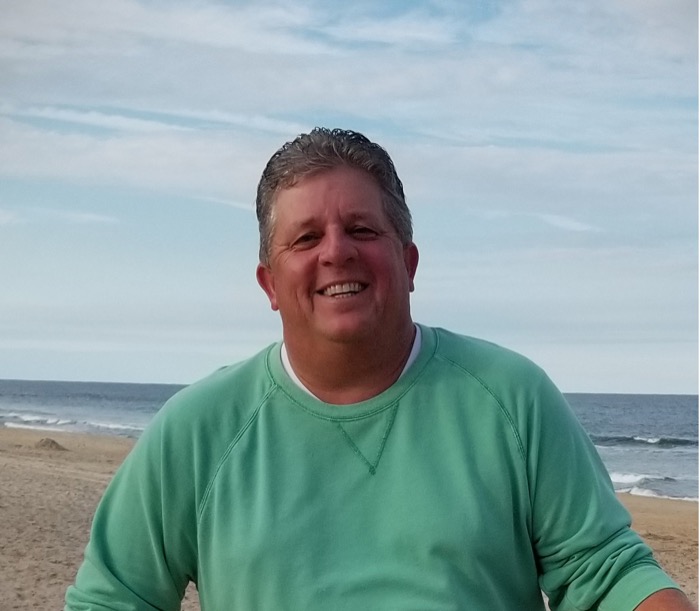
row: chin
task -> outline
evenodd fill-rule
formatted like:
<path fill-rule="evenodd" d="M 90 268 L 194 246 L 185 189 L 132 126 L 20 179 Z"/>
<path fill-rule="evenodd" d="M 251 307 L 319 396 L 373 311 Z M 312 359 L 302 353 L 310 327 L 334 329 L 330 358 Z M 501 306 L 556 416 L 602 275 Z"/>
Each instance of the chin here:
<path fill-rule="evenodd" d="M 375 326 L 365 322 L 361 322 L 357 322 L 331 325 L 324 326 L 321 332 L 323 336 L 332 341 L 344 343 L 353 343 L 358 341 L 362 341 L 376 337 Z"/>

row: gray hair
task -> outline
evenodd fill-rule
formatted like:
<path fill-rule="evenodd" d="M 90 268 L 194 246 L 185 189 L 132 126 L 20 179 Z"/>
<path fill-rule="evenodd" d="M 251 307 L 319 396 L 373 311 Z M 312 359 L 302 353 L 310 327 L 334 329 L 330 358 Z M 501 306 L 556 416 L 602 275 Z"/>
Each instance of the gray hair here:
<path fill-rule="evenodd" d="M 302 134 L 282 146 L 269 160 L 263 172 L 257 189 L 256 208 L 260 237 L 260 263 L 269 264 L 270 247 L 275 218 L 274 209 L 276 197 L 280 190 L 292 187 L 304 178 L 318 172 L 344 165 L 364 170 L 374 177 L 383 194 L 382 201 L 384 212 L 404 247 L 412 242 L 412 222 L 410 212 L 406 204 L 402 183 L 397 174 L 391 158 L 383 148 L 360 133 L 346 130 L 316 127 L 308 134 Z"/>

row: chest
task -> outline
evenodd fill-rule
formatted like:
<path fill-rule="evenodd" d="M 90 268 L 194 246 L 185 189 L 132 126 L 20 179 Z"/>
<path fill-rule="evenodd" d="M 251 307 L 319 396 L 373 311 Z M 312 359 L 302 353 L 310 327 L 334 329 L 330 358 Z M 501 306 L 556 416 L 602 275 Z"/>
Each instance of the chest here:
<path fill-rule="evenodd" d="M 370 608 L 383 601 L 381 608 L 464 608 L 473 592 L 483 589 L 483 579 L 498 580 L 511 571 L 521 574 L 523 562 L 535 571 L 528 535 L 526 491 L 520 459 L 497 419 L 474 419 L 466 416 L 418 414 L 398 404 L 366 420 L 341 422 L 318 419 L 288 410 L 264 414 L 230 452 L 214 480 L 200 519 L 200 596 L 217 599 L 222 582 L 233 591 L 225 593 L 250 608 Z M 523 588 L 538 601 L 538 589 L 529 578 Z"/>

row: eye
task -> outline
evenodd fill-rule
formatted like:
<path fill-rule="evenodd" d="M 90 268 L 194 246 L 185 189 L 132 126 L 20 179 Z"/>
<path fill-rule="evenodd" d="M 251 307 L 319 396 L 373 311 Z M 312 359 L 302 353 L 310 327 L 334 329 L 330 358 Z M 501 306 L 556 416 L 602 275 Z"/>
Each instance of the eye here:
<path fill-rule="evenodd" d="M 317 243 L 319 238 L 317 234 L 310 232 L 301 235 L 294 240 L 292 244 L 292 247 L 301 249 L 310 247 Z"/>
<path fill-rule="evenodd" d="M 368 227 L 359 225 L 351 228 L 350 233 L 352 236 L 358 239 L 372 239 L 378 235 L 376 231 Z"/>

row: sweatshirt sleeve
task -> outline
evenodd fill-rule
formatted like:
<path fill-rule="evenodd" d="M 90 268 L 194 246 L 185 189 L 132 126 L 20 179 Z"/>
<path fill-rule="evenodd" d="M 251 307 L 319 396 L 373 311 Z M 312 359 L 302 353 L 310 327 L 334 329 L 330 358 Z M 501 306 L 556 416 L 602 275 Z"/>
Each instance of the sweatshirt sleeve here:
<path fill-rule="evenodd" d="M 109 610 L 129 611 L 178 610 L 188 582 L 196 579 L 196 504 L 194 497 L 195 486 L 191 480 L 191 453 L 185 448 L 175 446 L 163 432 L 162 420 L 153 423 L 137 443 L 109 485 L 96 511 L 83 563 L 78 572 L 75 583 L 66 592 L 66 611 Z"/>
<path fill-rule="evenodd" d="M 618 500 L 606 469 L 595 448 L 561 394 L 544 375 L 539 391 L 533 401 L 525 434 L 528 438 L 526 457 L 532 509 L 532 539 L 541 569 L 540 585 L 549 598 L 552 610 L 573 611 L 588 609 L 631 611 L 643 600 L 658 589 L 678 587 L 658 566 L 650 549 L 632 529 L 630 515 Z"/>

